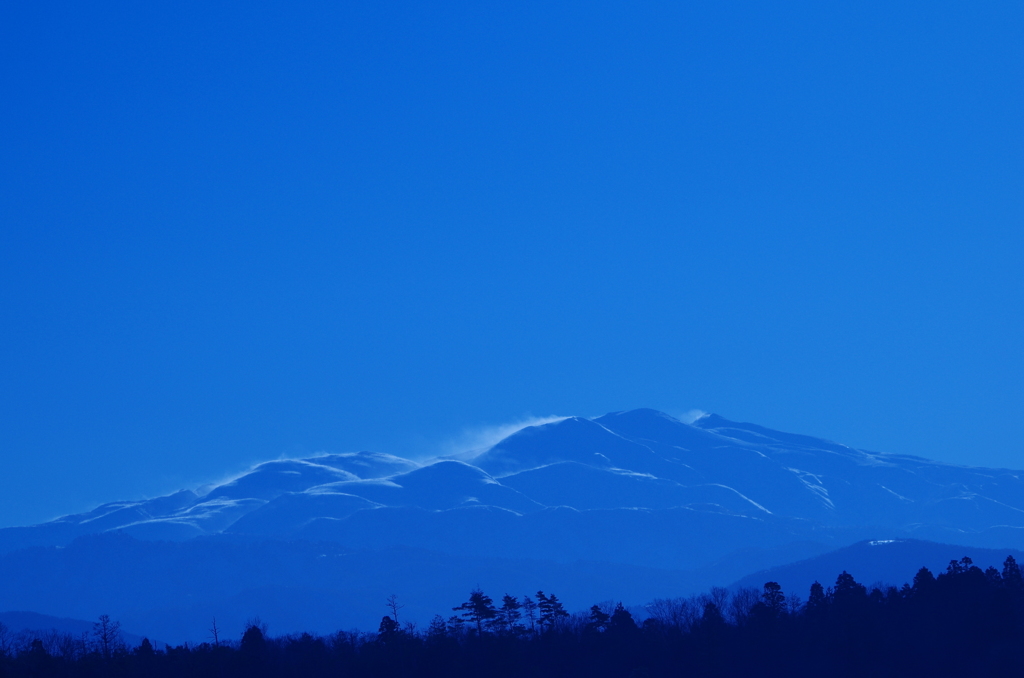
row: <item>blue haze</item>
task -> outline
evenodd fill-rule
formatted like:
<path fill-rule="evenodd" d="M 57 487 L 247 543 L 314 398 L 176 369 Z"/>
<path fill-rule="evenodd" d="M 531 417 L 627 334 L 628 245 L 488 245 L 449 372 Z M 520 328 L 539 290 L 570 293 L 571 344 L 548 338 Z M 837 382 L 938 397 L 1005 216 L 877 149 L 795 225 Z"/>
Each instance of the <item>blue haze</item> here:
<path fill-rule="evenodd" d="M 966 464 L 1024 468 L 1018 422 L 1024 403 L 1022 295 L 1024 10 L 1019 3 L 676 3 L 429 3 L 62 3 L 45 1 L 0 7 L 0 526 L 33 523 L 115 499 L 156 495 L 239 472 L 258 460 L 365 449 L 415 457 L 443 452 L 473 430 L 531 416 L 601 413 L 646 405 L 677 414 L 696 408 L 865 448 Z"/>

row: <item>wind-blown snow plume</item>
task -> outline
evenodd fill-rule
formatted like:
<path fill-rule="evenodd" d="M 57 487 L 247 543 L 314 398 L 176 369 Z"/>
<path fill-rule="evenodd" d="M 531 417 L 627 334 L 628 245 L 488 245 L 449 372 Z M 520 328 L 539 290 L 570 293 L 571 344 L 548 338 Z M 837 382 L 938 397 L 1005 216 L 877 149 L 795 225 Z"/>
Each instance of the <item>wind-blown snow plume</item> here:
<path fill-rule="evenodd" d="M 684 423 L 691 424 L 702 417 L 708 414 L 708 413 L 700 409 L 691 409 L 678 417 L 678 419 Z"/>
<path fill-rule="evenodd" d="M 564 416 L 548 416 L 544 417 L 528 417 L 504 424 L 466 428 L 459 437 L 449 441 L 442 446 L 440 457 L 452 459 L 465 460 L 470 459 L 491 447 L 508 436 L 526 427 L 542 425 L 563 420 L 569 418 Z"/>

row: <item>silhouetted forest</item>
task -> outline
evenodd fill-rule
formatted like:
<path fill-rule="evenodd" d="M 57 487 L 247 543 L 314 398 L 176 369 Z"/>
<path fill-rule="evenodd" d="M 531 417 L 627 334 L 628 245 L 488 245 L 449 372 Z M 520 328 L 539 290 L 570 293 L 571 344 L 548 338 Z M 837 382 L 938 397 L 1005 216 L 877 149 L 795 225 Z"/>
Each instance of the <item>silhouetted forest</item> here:
<path fill-rule="evenodd" d="M 445 615 L 436 615 L 425 629 L 401 621 L 402 604 L 393 596 L 384 601 L 387 613 L 376 632 L 340 632 L 324 637 L 305 634 L 273 638 L 258 619 L 251 621 L 237 638 L 228 639 L 212 620 L 209 642 L 157 649 L 147 640 L 131 650 L 121 641 L 118 623 L 103 615 L 89 635 L 78 637 L 58 633 L 14 635 L 0 627 L 0 676 L 189 676 L 219 678 L 238 676 L 476 677 L 563 676 L 650 678 L 665 676 L 875 676 L 999 675 L 1024 668 L 1024 580 L 1015 559 L 1008 557 L 1001 570 L 980 570 L 967 558 L 953 562 L 938 576 L 923 568 L 903 587 L 865 586 L 843 571 L 832 586 L 812 585 L 805 601 L 770 581 L 760 590 L 714 590 L 696 597 L 656 600 L 633 612 L 619 604 L 596 604 L 586 611 L 570 615 L 555 595 L 503 596 L 499 601 L 476 589 Z"/>

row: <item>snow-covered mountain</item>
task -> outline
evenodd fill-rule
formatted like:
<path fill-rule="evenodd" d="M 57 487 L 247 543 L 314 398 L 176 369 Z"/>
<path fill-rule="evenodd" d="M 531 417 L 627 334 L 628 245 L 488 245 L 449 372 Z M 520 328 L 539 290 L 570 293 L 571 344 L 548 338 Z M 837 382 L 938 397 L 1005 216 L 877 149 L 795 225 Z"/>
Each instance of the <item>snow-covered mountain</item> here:
<path fill-rule="evenodd" d="M 1021 472 L 948 465 L 915 457 L 867 452 L 816 438 L 779 432 L 706 414 L 689 425 L 661 412 L 643 409 L 605 415 L 594 419 L 573 417 L 517 431 L 469 461 L 435 460 L 421 464 L 389 455 L 365 452 L 268 462 L 235 479 L 200 493 L 188 490 L 150 500 L 108 504 L 86 513 L 31 527 L 0 530 L 0 551 L 31 545 L 61 545 L 80 535 L 118 530 L 143 539 L 180 539 L 224 533 L 280 537 L 344 538 L 365 523 L 386 532 L 402 521 L 444 529 L 464 523 L 517 522 L 557 529 L 558 522 L 589 523 L 591 518 L 566 515 L 593 512 L 598 523 L 666 522 L 659 512 L 674 515 L 682 531 L 689 524 L 726 522 L 814 537 L 863 528 L 963 543 L 1024 546 L 1024 483 Z M 431 515 L 448 512 L 467 514 L 456 518 Z M 645 516 L 625 518 L 623 512 Z"/>
<path fill-rule="evenodd" d="M 611 581 L 599 568 L 642 568 L 686 574 L 688 585 L 726 584 L 746 574 L 871 539 L 923 539 L 975 547 L 1024 548 L 1024 483 L 1019 472 L 942 464 L 915 457 L 869 452 L 811 437 L 784 433 L 707 414 L 689 425 L 658 411 L 643 409 L 589 418 L 571 417 L 521 429 L 468 460 L 438 459 L 420 463 L 389 455 L 365 452 L 268 462 L 226 483 L 143 501 L 118 502 L 44 524 L 0 530 L 0 590 L 3 596 L 4 569 L 26 561 L 17 552 L 28 547 L 45 547 L 31 558 L 70 558 L 45 549 L 67 546 L 77 538 L 115 533 L 145 542 L 196 542 L 188 553 L 265 540 L 298 544 L 328 543 L 345 550 L 346 572 L 360 571 L 359 561 L 383 550 L 436 554 L 449 570 L 483 578 L 470 563 L 517 562 L 547 563 L 592 564 L 592 583 Z M 32 577 L 17 571 L 18 590 L 13 594 L 25 610 L 32 608 Z M 167 595 L 187 599 L 195 584 L 181 581 Z M 84 608 L 61 609 L 51 606 L 38 612 L 83 616 Z M 623 591 L 595 591 L 596 599 L 625 595 Z M 272 578 L 253 577 L 265 586 L 286 585 Z M 579 591 L 588 591 L 585 580 L 572 582 Z M 108 549 L 122 541 L 99 540 Z"/>

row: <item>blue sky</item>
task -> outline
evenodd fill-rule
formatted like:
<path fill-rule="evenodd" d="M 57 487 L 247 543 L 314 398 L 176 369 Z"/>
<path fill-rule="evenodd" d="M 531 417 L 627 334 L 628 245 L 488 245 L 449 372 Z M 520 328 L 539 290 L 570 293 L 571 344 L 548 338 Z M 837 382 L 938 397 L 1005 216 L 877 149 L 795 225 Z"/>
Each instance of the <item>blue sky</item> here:
<path fill-rule="evenodd" d="M 416 456 L 440 451 L 474 431 L 531 416 L 589 414 L 646 406 L 680 414 L 694 408 L 873 449 L 964 463 L 1024 468 L 1022 325 L 1024 153 L 1024 6 L 1018 3 L 567 3 L 239 2 L 60 3 L 44 1 L 0 8 L 0 310 L 0 525 L 31 523 L 108 500 L 151 495 L 212 479 L 282 455 L 366 449 Z"/>

